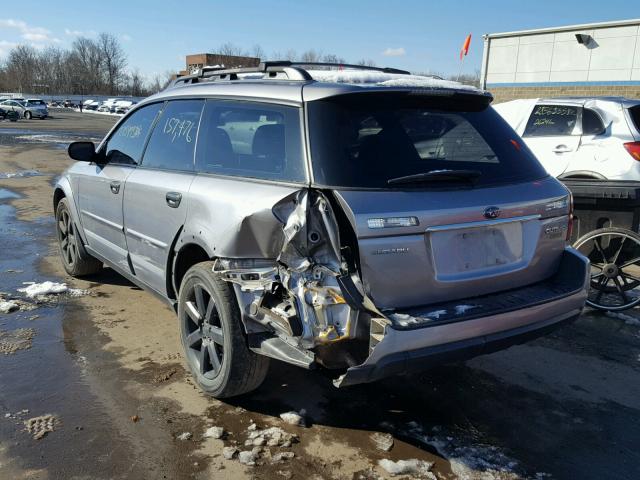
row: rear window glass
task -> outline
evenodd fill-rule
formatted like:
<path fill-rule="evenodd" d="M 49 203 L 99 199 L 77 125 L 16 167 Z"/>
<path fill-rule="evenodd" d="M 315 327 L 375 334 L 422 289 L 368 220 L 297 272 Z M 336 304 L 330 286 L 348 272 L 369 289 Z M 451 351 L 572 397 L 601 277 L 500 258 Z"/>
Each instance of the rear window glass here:
<path fill-rule="evenodd" d="M 29 100 L 27 103 L 28 105 L 33 106 L 41 106 L 45 105 L 45 102 L 41 100 Z"/>
<path fill-rule="evenodd" d="M 640 132 L 640 105 L 636 105 L 636 106 L 630 108 L 629 111 L 632 120 L 634 124 L 637 131 Z"/>
<path fill-rule="evenodd" d="M 577 121 L 578 111 L 577 107 L 562 105 L 536 105 L 529 119 L 526 127 L 523 136 L 561 136 L 572 135 Z"/>
<path fill-rule="evenodd" d="M 493 109 L 485 108 L 479 111 L 448 110 L 440 98 L 436 109 L 428 98 L 385 95 L 359 94 L 312 102 L 308 105 L 312 161 L 315 183 L 326 186 L 362 188 L 391 188 L 387 181 L 395 178 L 444 170 L 472 170 L 480 173 L 475 185 L 489 185 L 543 178 L 547 174 L 517 135 Z M 421 186 L 412 184 L 411 188 Z"/>
<path fill-rule="evenodd" d="M 198 139 L 196 167 L 199 172 L 294 182 L 304 182 L 306 178 L 300 123 L 300 109 L 293 107 L 242 101 L 211 100 L 207 102 Z"/>

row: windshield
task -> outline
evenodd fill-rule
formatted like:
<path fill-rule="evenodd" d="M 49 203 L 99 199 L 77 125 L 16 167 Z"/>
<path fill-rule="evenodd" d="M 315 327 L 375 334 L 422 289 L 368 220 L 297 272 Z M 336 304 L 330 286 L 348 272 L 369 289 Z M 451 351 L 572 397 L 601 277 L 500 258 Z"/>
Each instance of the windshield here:
<path fill-rule="evenodd" d="M 484 186 L 533 180 L 545 177 L 547 173 L 517 135 L 494 110 L 471 100 L 466 102 L 423 96 L 385 94 L 353 94 L 308 103 L 310 141 L 315 183 L 322 186 L 361 188 L 420 188 L 436 182 L 442 188 L 442 176 L 429 173 L 447 170 L 478 172 L 473 185 Z M 400 185 L 388 180 L 414 176 L 413 180 Z M 455 184 L 456 176 L 463 180 L 462 175 L 449 175 L 450 183 Z"/>

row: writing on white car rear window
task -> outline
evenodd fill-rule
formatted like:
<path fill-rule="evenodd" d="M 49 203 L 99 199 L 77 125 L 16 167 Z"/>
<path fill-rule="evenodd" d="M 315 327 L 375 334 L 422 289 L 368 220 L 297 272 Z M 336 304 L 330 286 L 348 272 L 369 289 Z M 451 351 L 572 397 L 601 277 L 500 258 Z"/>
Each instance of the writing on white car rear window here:
<path fill-rule="evenodd" d="M 537 105 L 533 110 L 524 132 L 524 136 L 555 136 L 570 135 L 573 133 L 578 117 L 578 108 L 565 105 Z"/>

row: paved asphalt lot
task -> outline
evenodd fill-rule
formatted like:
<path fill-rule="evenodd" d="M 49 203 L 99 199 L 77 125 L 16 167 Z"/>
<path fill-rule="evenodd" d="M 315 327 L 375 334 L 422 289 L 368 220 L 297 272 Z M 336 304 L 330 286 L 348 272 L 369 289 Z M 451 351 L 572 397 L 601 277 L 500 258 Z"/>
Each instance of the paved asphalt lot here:
<path fill-rule="evenodd" d="M 173 313 L 163 303 L 107 269 L 92 278 L 80 281 L 66 277 L 56 256 L 51 203 L 51 183 L 69 162 L 64 149 L 68 142 L 80 138 L 99 139 L 116 120 L 112 117 L 52 110 L 54 119 L 0 123 L 0 246 L 0 291 L 3 298 L 21 301 L 21 310 L 0 315 L 0 479 L 221 478 L 377 479 L 390 477 L 378 464 L 379 459 L 433 461 L 431 471 L 400 478 L 541 479 L 640 479 L 640 315 L 635 312 L 614 316 L 588 311 L 575 323 L 534 342 L 460 364 L 439 367 L 421 375 L 393 378 L 377 383 L 337 391 L 326 376 L 274 363 L 266 383 L 251 395 L 223 402 L 204 397 L 194 386 L 183 368 Z M 246 466 L 222 456 L 223 446 L 243 445 L 252 421 L 259 427 L 278 426 L 300 438 L 290 449 L 293 459 L 274 461 L 277 448 L 263 452 L 257 466 Z M 25 282 L 62 281 L 82 291 L 29 300 L 16 290 Z M 24 425 L 30 418 L 49 415 L 53 430 L 39 440 Z M 395 444 L 390 452 L 377 450 L 370 437 L 373 432 L 392 433 Z M 306 428 L 283 423 L 278 414 L 305 408 Z M 228 434 L 222 439 L 202 438 L 209 426 L 222 426 Z"/>

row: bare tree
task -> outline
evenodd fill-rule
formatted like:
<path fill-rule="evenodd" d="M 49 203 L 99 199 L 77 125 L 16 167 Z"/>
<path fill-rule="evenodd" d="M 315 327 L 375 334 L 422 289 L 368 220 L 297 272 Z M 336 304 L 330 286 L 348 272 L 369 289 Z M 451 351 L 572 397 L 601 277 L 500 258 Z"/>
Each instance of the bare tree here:
<path fill-rule="evenodd" d="M 313 63 L 318 62 L 320 61 L 322 57 L 322 53 L 314 49 L 310 49 L 302 53 L 301 58 L 300 56 L 300 61 L 305 62 L 309 62 Z"/>
<path fill-rule="evenodd" d="M 101 33 L 97 39 L 97 47 L 104 66 L 103 71 L 106 77 L 106 84 L 110 93 L 117 93 L 117 88 L 124 75 L 124 70 L 126 66 L 126 56 L 117 38 L 111 34 L 107 33 Z"/>
<path fill-rule="evenodd" d="M 251 56 L 264 60 L 265 58 L 265 52 L 263 48 L 258 44 L 255 44 L 252 49 L 251 54 Z"/>

